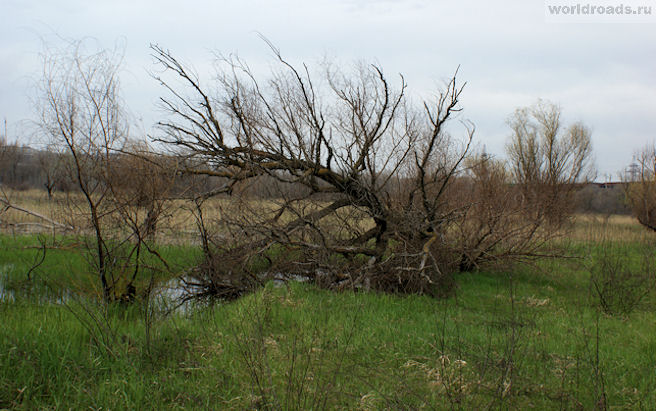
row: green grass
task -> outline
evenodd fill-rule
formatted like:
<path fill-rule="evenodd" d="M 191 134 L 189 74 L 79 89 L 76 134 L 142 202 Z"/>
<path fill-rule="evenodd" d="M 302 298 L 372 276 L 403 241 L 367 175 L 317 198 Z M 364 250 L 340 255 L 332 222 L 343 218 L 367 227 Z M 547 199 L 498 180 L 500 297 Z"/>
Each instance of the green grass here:
<path fill-rule="evenodd" d="M 656 298 L 653 292 L 630 314 L 611 316 L 602 314 L 590 289 L 588 266 L 602 247 L 594 242 L 574 251 L 586 258 L 542 261 L 534 266 L 522 266 L 510 271 L 484 271 L 459 275 L 457 293 L 448 299 L 351 292 L 334 293 L 299 283 L 276 287 L 272 282 L 258 292 L 231 303 L 194 307 L 167 315 L 159 305 L 103 306 L 83 297 L 74 297 L 65 304 L 45 304 L 27 296 L 0 303 L 0 408 L 219 409 L 271 408 L 276 409 L 487 409 L 594 409 L 604 404 L 611 409 L 656 409 L 656 339 L 654 335 Z M 63 285 L 90 281 L 71 278 L 85 275 L 84 261 L 77 250 L 51 251 L 31 282 L 57 279 Z M 0 267 L 12 265 L 7 281 L 15 285 L 33 262 L 35 237 L 0 237 Z M 177 265 L 188 264 L 195 253 L 190 249 L 172 247 L 161 251 Z M 642 254 L 638 244 L 618 245 L 612 252 L 621 253 L 635 263 Z"/>
<path fill-rule="evenodd" d="M 93 247 L 86 243 L 84 237 L 67 236 L 54 238 L 46 235 L 24 235 L 12 236 L 0 234 L 0 283 L 6 290 L 10 290 L 16 298 L 26 298 L 31 301 L 34 297 L 45 299 L 56 300 L 62 295 L 71 291 L 89 296 L 101 296 L 99 277 L 94 272 Z M 171 271 L 164 270 L 156 257 L 144 251 L 144 263 L 161 269 L 145 270 L 137 279 L 137 289 L 143 289 L 150 282 L 151 274 L 156 282 L 166 281 L 185 268 L 190 267 L 199 260 L 201 253 L 199 249 L 193 247 L 176 245 L 159 246 L 157 250 L 168 263 Z M 47 248 L 46 255 L 40 265 L 43 243 Z"/>

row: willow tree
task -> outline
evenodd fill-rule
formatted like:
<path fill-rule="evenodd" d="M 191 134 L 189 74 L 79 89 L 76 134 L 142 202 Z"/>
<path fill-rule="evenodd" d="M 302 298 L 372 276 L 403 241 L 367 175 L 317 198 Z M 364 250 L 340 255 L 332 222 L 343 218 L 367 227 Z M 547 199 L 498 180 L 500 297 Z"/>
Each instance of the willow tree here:
<path fill-rule="evenodd" d="M 170 115 L 159 123 L 162 132 L 157 139 L 175 150 L 182 160 L 184 173 L 214 177 L 219 184 L 195 198 L 196 206 L 215 196 L 221 196 L 214 234 L 204 223 L 210 217 L 200 206 L 196 215 L 201 229 L 206 259 L 195 275 L 203 293 L 232 296 L 262 279 L 252 267 L 269 264 L 268 273 L 288 273 L 309 277 L 332 288 L 369 287 L 391 291 L 436 292 L 454 270 L 474 267 L 477 262 L 499 256 L 497 243 L 481 252 L 468 252 L 478 244 L 457 237 L 463 224 L 469 224 L 468 213 L 481 199 L 462 195 L 462 188 L 480 180 L 472 179 L 469 158 L 475 129 L 469 122 L 461 122 L 461 138 L 452 138 L 450 124 L 461 110 L 460 101 L 464 87 L 454 74 L 435 94 L 435 98 L 416 105 L 408 96 L 404 77 L 392 81 L 378 65 L 358 64 L 348 71 L 330 64 L 315 69 L 287 61 L 276 48 L 269 44 L 277 60 L 269 77 L 262 77 L 237 57 L 217 58 L 215 82 L 206 83 L 187 65 L 159 46 L 152 46 L 153 56 L 162 69 L 156 77 L 168 92 L 160 104 Z M 534 252 L 532 236 L 513 249 L 512 257 Z M 496 177 L 492 179 L 504 189 L 511 182 Z M 462 265 L 465 254 L 475 259 Z M 512 215 L 513 224 L 525 216 Z M 567 138 L 576 139 L 574 128 Z M 590 152 L 583 147 L 583 157 Z"/>
<path fill-rule="evenodd" d="M 575 204 L 574 195 L 580 183 L 591 181 L 595 175 L 595 169 L 593 164 L 591 134 L 590 129 L 580 122 L 564 125 L 561 119 L 561 109 L 556 104 L 541 100 L 531 106 L 517 109 L 508 121 L 512 132 L 507 149 L 513 180 L 520 190 L 524 201 L 533 205 L 535 211 L 534 218 L 538 220 L 545 219 L 547 224 L 562 225 L 572 213 Z"/>
<path fill-rule="evenodd" d="M 235 272 L 226 261 L 238 261 L 243 271 L 256 260 L 269 257 L 273 249 L 284 249 L 286 255 L 294 255 L 283 271 L 308 276 L 335 287 L 373 287 L 385 289 L 428 291 L 443 277 L 445 267 L 451 263 L 443 252 L 443 238 L 454 212 L 446 198 L 450 182 L 459 174 L 473 137 L 473 127 L 466 126 L 462 140 L 452 139 L 444 127 L 460 109 L 459 101 L 463 88 L 454 75 L 434 99 L 415 108 L 407 98 L 405 79 L 401 76 L 393 84 L 377 65 L 358 65 L 348 73 L 333 66 L 322 67 L 320 77 L 315 77 L 308 66 L 293 66 L 272 46 L 278 64 L 270 77 L 263 81 L 239 58 L 221 58 L 216 82 L 207 87 L 195 73 L 166 50 L 153 45 L 153 55 L 163 70 L 158 79 L 170 93 L 160 101 L 170 115 L 160 126 L 163 132 L 159 140 L 173 146 L 184 159 L 186 172 L 221 178 L 224 184 L 198 197 L 203 198 L 229 193 L 232 199 L 222 202 L 221 222 L 223 230 L 214 245 L 225 244 L 227 232 L 231 234 L 228 247 L 221 254 L 222 264 L 210 264 L 218 283 L 230 286 L 224 278 L 227 271 Z M 256 199 L 248 188 L 262 179 L 268 181 L 265 194 Z M 256 278 L 242 273 L 239 281 Z M 290 185 L 302 189 L 289 190 Z"/>

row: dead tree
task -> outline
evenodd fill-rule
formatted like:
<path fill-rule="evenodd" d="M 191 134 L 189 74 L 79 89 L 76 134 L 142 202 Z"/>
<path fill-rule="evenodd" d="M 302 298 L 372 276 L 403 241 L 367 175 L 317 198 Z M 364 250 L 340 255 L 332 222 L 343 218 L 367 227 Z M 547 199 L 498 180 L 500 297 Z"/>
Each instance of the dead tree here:
<path fill-rule="evenodd" d="M 431 292 L 453 262 L 446 251 L 445 237 L 454 218 L 454 211 L 446 197 L 450 184 L 459 174 L 473 138 L 474 128 L 465 123 L 465 139 L 453 140 L 446 131 L 446 125 L 460 109 L 459 102 L 463 88 L 453 76 L 434 100 L 417 109 L 407 100 L 405 79 L 401 76 L 394 88 L 379 66 L 361 64 L 350 74 L 333 67 L 324 67 L 321 85 L 316 81 L 306 65 L 297 67 L 285 60 L 277 49 L 271 45 L 279 67 L 268 80 L 262 81 L 238 58 L 221 59 L 217 90 L 205 87 L 197 75 L 165 49 L 153 45 L 153 55 L 164 71 L 157 78 L 170 93 L 160 101 L 171 117 L 159 124 L 164 133 L 158 140 L 176 148 L 184 163 L 186 172 L 225 178 L 224 186 L 200 196 L 206 198 L 223 193 L 231 194 L 221 213 L 223 237 L 231 233 L 230 245 L 221 258 L 238 257 L 244 268 L 255 258 L 266 258 L 276 248 L 294 256 L 284 270 L 309 276 L 332 287 L 373 287 L 386 290 Z M 269 186 L 269 201 L 256 201 L 243 195 L 250 184 L 263 176 L 278 182 Z M 282 188 L 292 184 L 306 187 L 300 195 L 292 196 Z"/>

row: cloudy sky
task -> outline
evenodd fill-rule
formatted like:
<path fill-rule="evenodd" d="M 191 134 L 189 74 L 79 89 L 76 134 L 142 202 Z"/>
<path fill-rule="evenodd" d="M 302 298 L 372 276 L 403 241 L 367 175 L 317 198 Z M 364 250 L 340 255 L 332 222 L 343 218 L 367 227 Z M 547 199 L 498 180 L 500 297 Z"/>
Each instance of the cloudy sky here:
<path fill-rule="evenodd" d="M 639 4 L 654 6 L 654 18 L 641 19 L 647 23 L 629 22 L 625 19 L 588 19 L 587 23 L 546 23 L 544 0 L 482 1 L 392 0 L 244 0 L 240 1 L 214 0 L 0 0 L 0 118 L 6 119 L 10 139 L 22 137 L 32 113 L 33 86 L 40 69 L 39 56 L 45 42 L 55 47 L 61 38 L 75 39 L 93 37 L 106 47 L 125 41 L 126 52 L 122 83 L 129 108 L 148 131 L 159 115 L 153 104 L 161 91 L 148 73 L 154 69 L 148 46 L 155 42 L 192 65 L 203 75 L 211 63 L 213 52 L 236 53 L 256 69 L 266 70 L 273 57 L 256 33 L 266 35 L 291 61 L 315 63 L 327 56 L 346 62 L 362 59 L 380 64 L 388 76 L 403 72 L 414 96 L 430 96 L 460 65 L 459 78 L 468 83 L 462 98 L 463 116 L 476 124 L 477 143 L 500 157 L 509 132 L 505 121 L 515 108 L 531 104 L 541 97 L 560 104 L 566 121 L 582 121 L 591 127 L 599 176 L 615 175 L 631 162 L 634 151 L 656 139 L 656 1 L 644 0 Z M 628 3 L 599 0 L 595 4 Z"/>

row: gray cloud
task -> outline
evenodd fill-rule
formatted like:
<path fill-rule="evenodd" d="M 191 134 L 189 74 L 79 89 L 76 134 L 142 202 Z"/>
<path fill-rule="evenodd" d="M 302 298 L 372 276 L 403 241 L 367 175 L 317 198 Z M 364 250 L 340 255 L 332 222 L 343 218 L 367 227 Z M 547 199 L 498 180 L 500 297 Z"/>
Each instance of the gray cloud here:
<path fill-rule="evenodd" d="M 464 115 L 476 123 L 479 142 L 496 154 L 502 153 L 507 130 L 504 119 L 518 106 L 529 104 L 541 97 L 560 103 L 568 120 L 580 120 L 593 127 L 593 138 L 601 173 L 616 173 L 630 161 L 634 150 L 651 141 L 656 127 L 656 79 L 653 75 L 656 59 L 655 24 L 545 24 L 542 2 L 513 1 L 484 3 L 470 0 L 459 2 L 368 0 L 315 1 L 285 0 L 206 1 L 132 0 L 81 1 L 5 0 L 0 7 L 0 59 L 0 115 L 8 118 L 13 135 L 21 133 L 19 120 L 32 116 L 27 87 L 39 70 L 38 57 L 42 38 L 57 43 L 57 35 L 72 38 L 92 36 L 108 47 L 121 37 L 127 40 L 125 68 L 123 79 L 126 100 L 138 117 L 143 117 L 146 129 L 159 116 L 152 106 L 160 91 L 147 72 L 153 68 L 148 51 L 149 42 L 157 42 L 194 65 L 199 72 L 206 72 L 211 65 L 211 51 L 236 52 L 257 69 L 266 69 L 272 55 L 255 33 L 264 33 L 293 61 L 315 62 L 327 54 L 345 62 L 361 58 L 378 61 L 389 75 L 404 72 L 414 94 L 427 96 L 460 65 L 460 78 L 469 82 L 463 99 Z"/>

